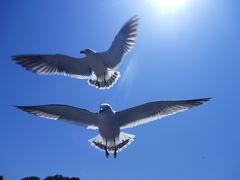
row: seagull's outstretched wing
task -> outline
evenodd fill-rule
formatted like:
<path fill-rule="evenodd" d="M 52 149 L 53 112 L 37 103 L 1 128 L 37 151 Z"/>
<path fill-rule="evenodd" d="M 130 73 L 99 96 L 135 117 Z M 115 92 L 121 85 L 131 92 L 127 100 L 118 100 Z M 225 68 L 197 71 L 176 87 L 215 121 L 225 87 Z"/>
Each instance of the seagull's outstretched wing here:
<path fill-rule="evenodd" d="M 119 122 L 121 128 L 129 128 L 143 124 L 159 119 L 166 116 L 174 114 L 178 112 L 184 111 L 193 107 L 196 106 L 200 105 L 209 100 L 211 98 L 204 98 L 202 99 L 187 100 L 173 101 L 160 101 L 152 102 L 141 105 L 121 111 L 115 113 L 116 116 Z"/>
<path fill-rule="evenodd" d="M 70 106 L 66 105 L 52 104 L 48 105 L 28 106 L 15 106 L 18 108 L 26 112 L 33 114 L 37 116 L 55 120 L 61 120 L 79 125 L 80 125 L 89 129 L 98 129 L 97 120 L 97 113 L 94 113 L 87 110 Z"/>
<path fill-rule="evenodd" d="M 110 47 L 107 52 L 102 53 L 106 66 L 112 69 L 116 68 L 120 63 L 123 56 L 125 54 L 130 51 L 131 47 L 132 49 L 135 43 L 137 32 L 138 20 L 137 16 L 135 16 L 128 20 L 115 37 Z"/>
<path fill-rule="evenodd" d="M 75 78 L 84 79 L 88 78 L 92 75 L 92 71 L 87 62 L 87 58 L 83 58 L 79 59 L 64 55 L 58 54 L 54 55 L 16 55 L 12 56 L 12 60 L 16 61 L 16 63 L 21 65 L 23 67 L 35 73 L 42 74 L 58 74 L 70 76 Z"/>

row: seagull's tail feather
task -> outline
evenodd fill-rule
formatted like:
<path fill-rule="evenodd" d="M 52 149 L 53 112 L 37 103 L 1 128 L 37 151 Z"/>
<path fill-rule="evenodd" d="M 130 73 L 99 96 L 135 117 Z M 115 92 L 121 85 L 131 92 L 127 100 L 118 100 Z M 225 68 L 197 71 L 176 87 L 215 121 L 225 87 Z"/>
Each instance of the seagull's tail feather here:
<path fill-rule="evenodd" d="M 97 88 L 102 89 L 108 89 L 114 85 L 120 76 L 120 72 L 112 70 L 108 70 L 107 74 L 106 75 L 101 77 L 97 77 L 96 75 L 93 75 L 91 79 L 88 80 L 89 84 Z"/>
<path fill-rule="evenodd" d="M 122 132 L 121 131 L 119 137 L 115 138 L 115 145 L 113 139 L 110 140 L 109 138 L 107 141 L 107 145 L 106 143 L 106 139 L 101 136 L 100 134 L 93 138 L 89 140 L 92 146 L 100 150 L 101 151 L 105 151 L 105 149 L 107 149 L 109 153 L 113 154 L 115 149 L 117 153 L 121 151 L 133 142 L 135 136 L 133 135 Z"/>

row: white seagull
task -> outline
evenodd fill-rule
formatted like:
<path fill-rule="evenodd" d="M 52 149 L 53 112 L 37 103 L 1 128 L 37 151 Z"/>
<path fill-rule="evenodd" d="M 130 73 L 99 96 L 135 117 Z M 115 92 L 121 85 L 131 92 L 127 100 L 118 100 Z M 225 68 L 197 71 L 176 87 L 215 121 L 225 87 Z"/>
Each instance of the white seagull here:
<path fill-rule="evenodd" d="M 103 52 L 97 52 L 89 48 L 79 52 L 85 54 L 85 57 L 81 58 L 76 58 L 61 54 L 49 55 L 36 55 L 32 54 L 24 55 L 16 55 L 12 56 L 12 60 L 17 61 L 15 62 L 28 70 L 38 74 L 55 74 L 66 75 L 74 78 L 83 79 L 88 79 L 89 84 L 96 87 L 100 89 L 107 89 L 114 85 L 117 80 L 120 76 L 120 72 L 116 71 L 121 63 L 123 56 L 132 49 L 135 43 L 137 33 L 138 19 L 136 15 L 129 20 L 123 26 L 115 37 L 110 47 L 107 51 Z"/>
<path fill-rule="evenodd" d="M 125 148 L 133 141 L 135 136 L 133 135 L 122 132 L 121 129 L 130 128 L 153 121 L 178 112 L 184 111 L 191 108 L 202 104 L 211 98 L 204 98 L 200 99 L 186 100 L 168 101 L 158 101 L 146 103 L 141 105 L 120 111 L 114 111 L 109 104 L 104 104 L 100 105 L 100 112 L 91 112 L 85 109 L 78 108 L 66 105 L 54 104 L 47 105 L 29 106 L 15 106 L 18 108 L 29 113 L 42 117 L 55 120 L 62 120 L 70 123 L 74 123 L 80 125 L 89 129 L 98 129 L 100 134 L 93 138 L 88 141 L 95 147 L 105 152 L 107 158 L 109 153 L 114 154 L 115 159 L 118 152 Z"/>

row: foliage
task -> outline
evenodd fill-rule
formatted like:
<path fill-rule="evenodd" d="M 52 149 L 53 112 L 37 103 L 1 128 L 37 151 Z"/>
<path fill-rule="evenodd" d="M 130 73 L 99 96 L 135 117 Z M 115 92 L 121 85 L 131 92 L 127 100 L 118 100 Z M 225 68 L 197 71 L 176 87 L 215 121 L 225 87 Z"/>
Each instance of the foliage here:
<path fill-rule="evenodd" d="M 63 175 L 57 175 L 53 176 L 49 176 L 44 179 L 45 180 L 81 180 L 79 178 L 75 177 L 70 177 L 72 178 L 66 177 L 61 176 Z"/>
<path fill-rule="evenodd" d="M 20 180 L 40 180 L 40 178 L 35 176 L 31 176 L 23 178 Z"/>
<path fill-rule="evenodd" d="M 81 180 L 77 177 L 64 177 L 61 175 L 57 175 L 53 176 L 48 176 L 42 180 Z M 31 176 L 23 178 L 20 180 L 40 180 L 40 178 L 35 176 Z M 0 175 L 0 180 L 2 180 L 1 177 Z"/>

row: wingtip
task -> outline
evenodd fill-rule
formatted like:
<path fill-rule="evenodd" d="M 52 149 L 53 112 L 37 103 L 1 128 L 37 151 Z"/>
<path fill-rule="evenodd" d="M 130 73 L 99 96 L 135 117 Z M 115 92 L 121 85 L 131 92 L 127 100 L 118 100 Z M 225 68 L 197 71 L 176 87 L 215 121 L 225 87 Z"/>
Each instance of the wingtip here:
<path fill-rule="evenodd" d="M 12 105 L 11 104 L 12 107 L 23 110 L 24 106 Z"/>
<path fill-rule="evenodd" d="M 12 60 L 18 61 L 21 60 L 19 61 L 26 59 L 26 58 L 30 58 L 40 56 L 38 55 L 24 54 L 19 54 L 17 55 L 12 55 L 10 56 Z"/>
<path fill-rule="evenodd" d="M 185 100 L 191 103 L 195 106 L 197 106 L 205 103 L 206 102 L 207 102 L 211 99 L 213 98 L 210 97 L 206 98 L 199 98 L 197 99 Z"/>
<path fill-rule="evenodd" d="M 200 99 L 196 99 L 193 101 L 199 105 L 203 104 L 207 102 L 213 98 L 202 98 Z"/>
<path fill-rule="evenodd" d="M 133 15 L 131 19 L 139 19 L 139 17 L 136 13 L 135 15 Z"/>
<path fill-rule="evenodd" d="M 21 60 L 24 55 L 12 55 L 10 56 L 11 60 L 16 61 L 17 61 Z"/>
<path fill-rule="evenodd" d="M 209 98 L 202 98 L 202 101 L 206 102 L 214 98 L 210 97 L 207 97 Z"/>
<path fill-rule="evenodd" d="M 131 17 L 129 21 L 133 21 L 138 22 L 140 18 L 139 17 L 138 15 L 134 15 L 133 17 L 132 15 L 132 19 Z"/>
<path fill-rule="evenodd" d="M 17 55 L 12 55 L 10 56 L 11 60 L 17 60 Z"/>
<path fill-rule="evenodd" d="M 28 111 L 32 108 L 28 106 L 24 106 L 12 105 L 13 107 L 21 110 L 24 111 L 28 112 Z"/>

